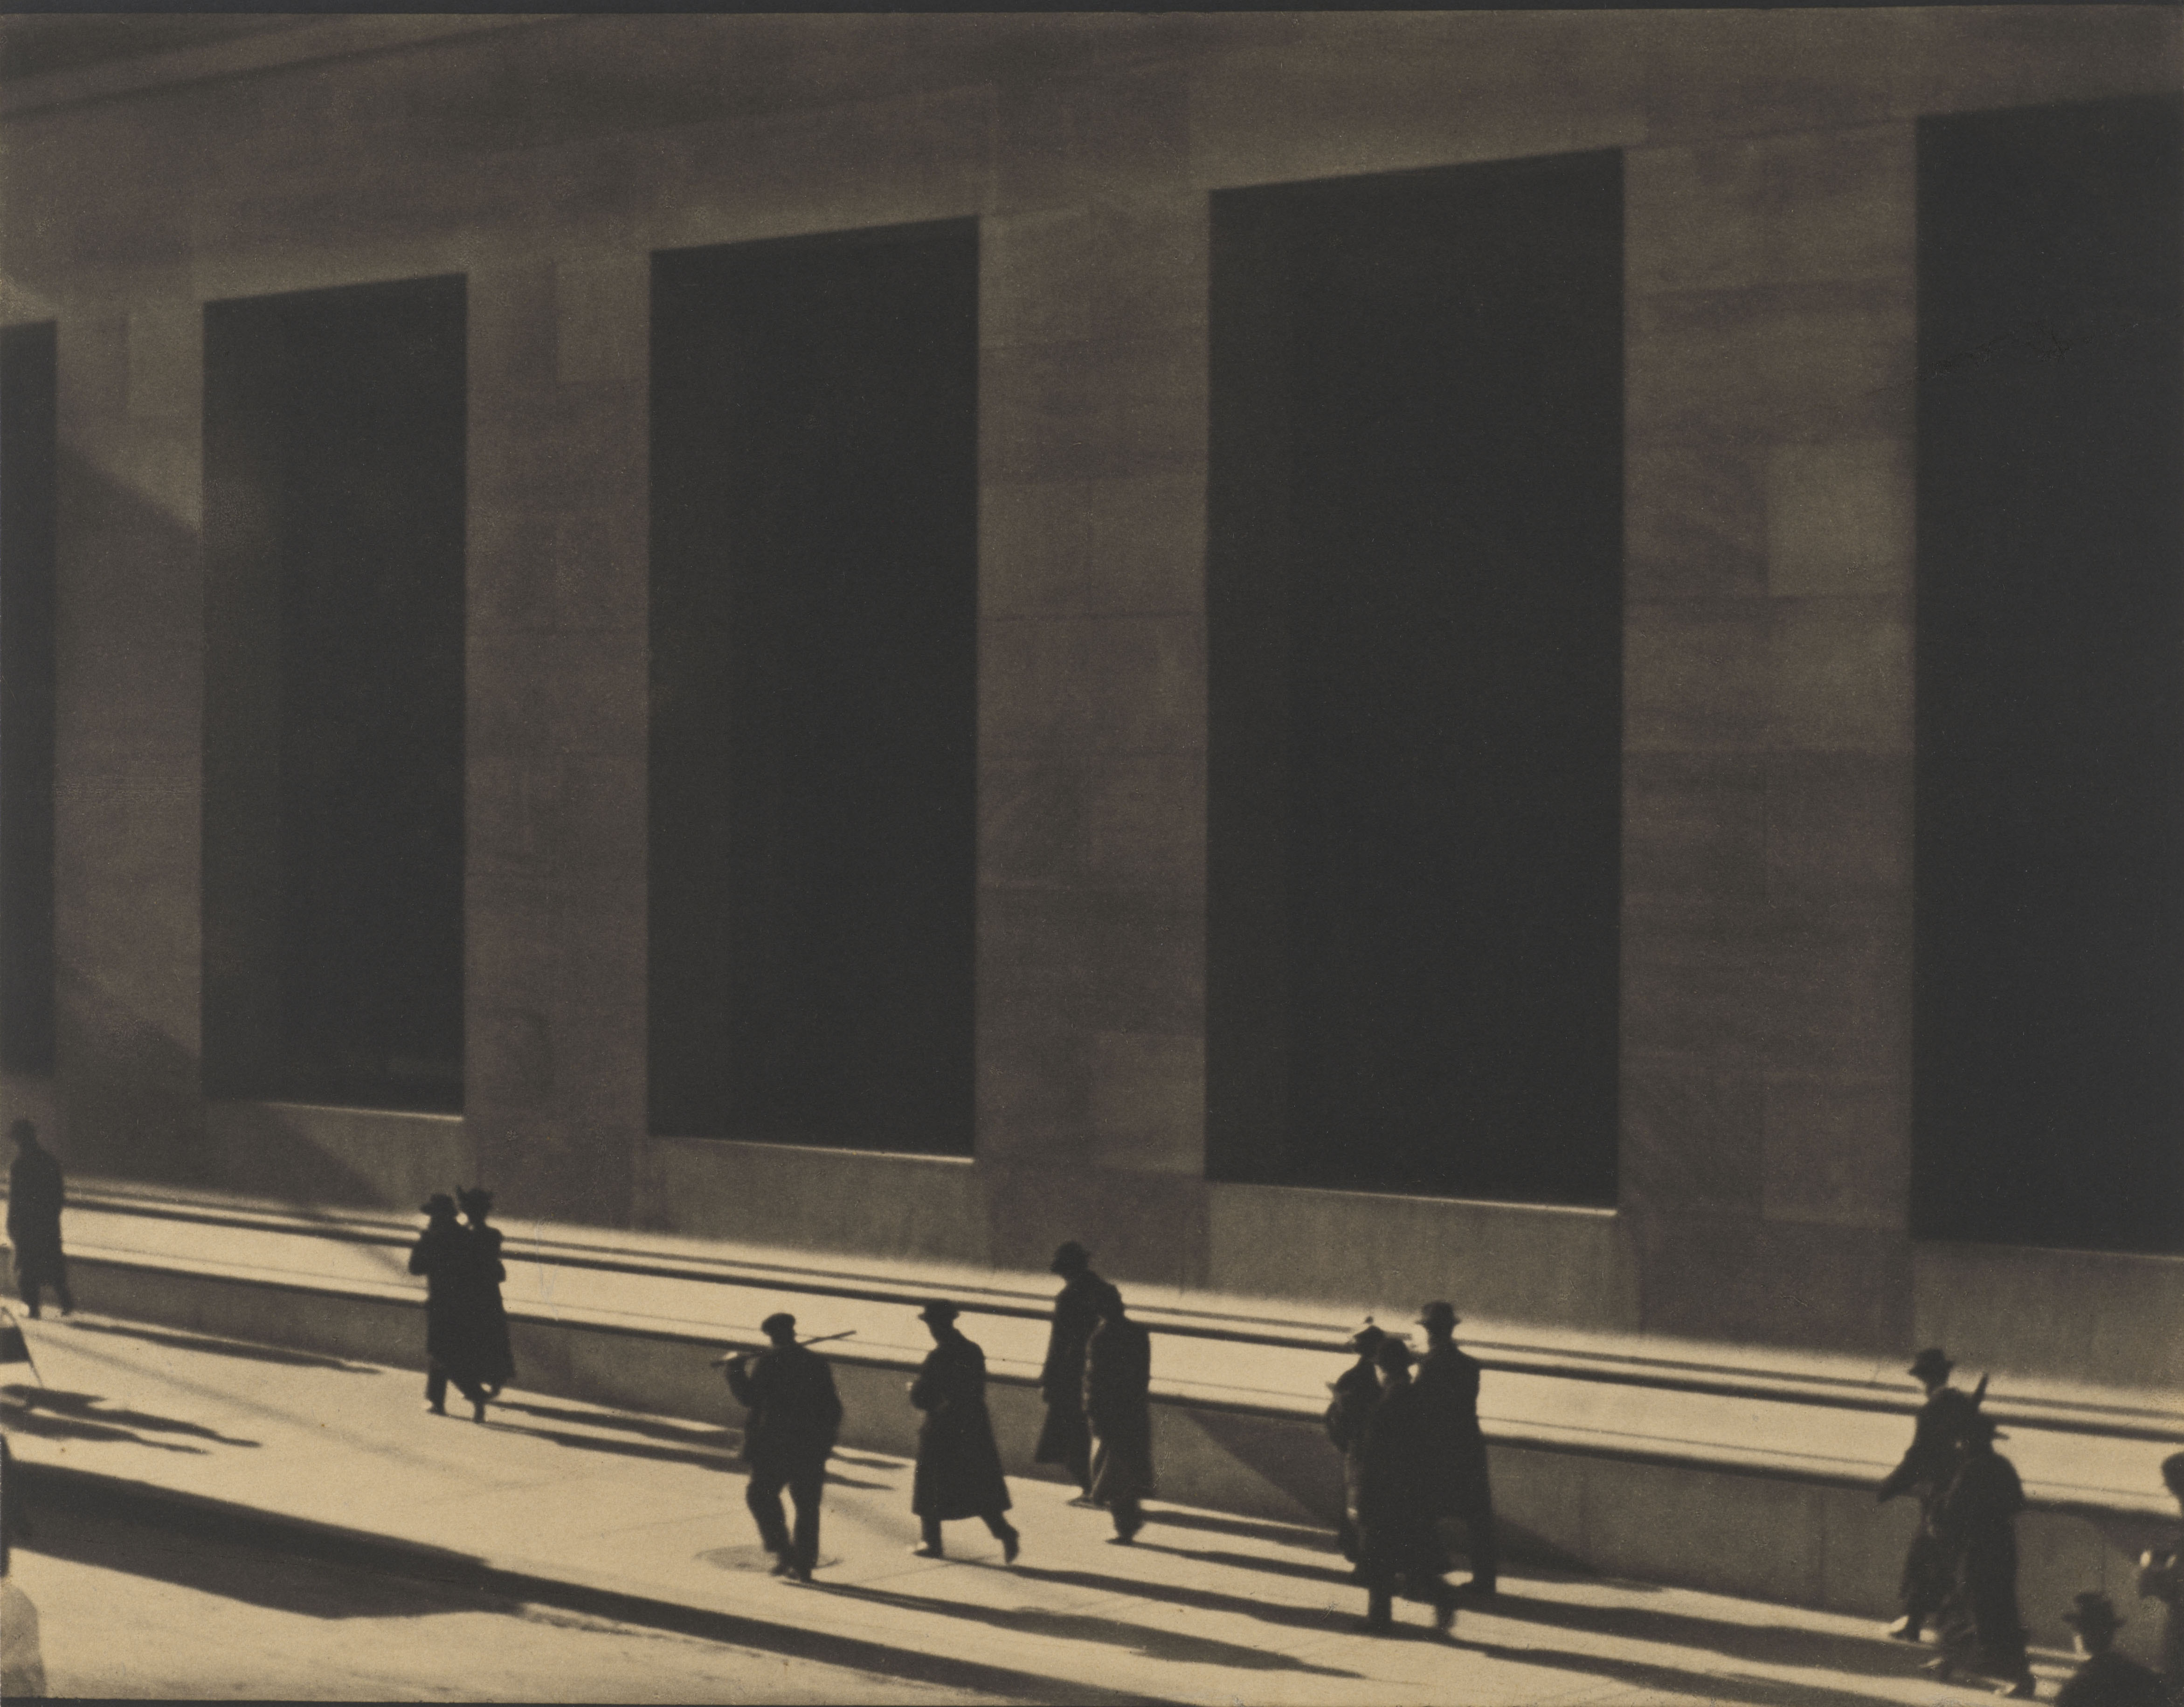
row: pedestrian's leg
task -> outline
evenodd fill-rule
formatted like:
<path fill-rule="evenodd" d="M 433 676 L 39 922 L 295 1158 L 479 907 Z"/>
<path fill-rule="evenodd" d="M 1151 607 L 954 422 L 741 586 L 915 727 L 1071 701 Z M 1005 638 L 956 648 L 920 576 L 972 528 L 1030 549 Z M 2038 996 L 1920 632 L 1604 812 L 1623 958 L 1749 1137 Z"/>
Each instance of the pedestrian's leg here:
<path fill-rule="evenodd" d="M 775 1559 L 773 1575 L 784 1575 L 794 1567 L 792 1545 L 780 1495 L 789 1477 L 780 1470 L 754 1466 L 749 1470 L 746 1489 L 746 1504 L 758 1526 L 762 1544 Z"/>
<path fill-rule="evenodd" d="M 1373 1632 L 1385 1631 L 1392 1626 L 1393 1587 L 1384 1576 L 1379 1576 L 1368 1582 L 1368 1612 L 1359 1627 L 1363 1631 Z"/>
<path fill-rule="evenodd" d="M 788 1483 L 795 1509 L 795 1523 L 791 1550 L 791 1574 L 800 1581 L 809 1581 L 818 1561 L 822 1500 L 824 1480 L 824 1464 L 800 1470 Z"/>
<path fill-rule="evenodd" d="M 1080 1490 L 1078 1499 L 1089 1502 L 1092 1477 L 1090 1443 L 1088 1434 L 1072 1447 L 1068 1467 Z"/>
<path fill-rule="evenodd" d="M 19 1297 L 26 1308 L 26 1314 L 32 1320 L 41 1317 L 41 1286 L 36 1269 L 25 1268 L 19 1259 L 17 1266 L 17 1287 Z"/>
<path fill-rule="evenodd" d="M 991 1534 L 1003 1544 L 1005 1564 L 1013 1564 L 1020 1551 L 1020 1535 L 1000 1510 L 980 1515 L 983 1520 Z"/>
<path fill-rule="evenodd" d="M 928 1517 L 921 1518 L 921 1543 L 911 1550 L 916 1556 L 935 1558 L 944 1557 L 940 1520 Z"/>
<path fill-rule="evenodd" d="M 1127 1544 L 1133 1541 L 1144 1522 L 1140 1503 L 1136 1497 L 1120 1497 L 1110 1500 L 1108 1503 L 1112 1515 L 1117 1542 Z"/>
<path fill-rule="evenodd" d="M 51 1280 L 59 1303 L 62 1314 L 68 1315 L 73 1314 L 73 1298 L 68 1282 L 65 1258 L 56 1262 Z"/>
<path fill-rule="evenodd" d="M 1481 1596 L 1491 1596 L 1498 1591 L 1498 1552 L 1496 1521 L 1490 1503 L 1483 1492 L 1477 1505 L 1465 1515 L 1472 1575 L 1466 1586 L 1470 1592 Z"/>
<path fill-rule="evenodd" d="M 449 1372 L 455 1386 L 471 1405 L 474 1421 L 483 1422 L 487 1414 L 487 1395 L 483 1386 L 471 1377 Z"/>
<path fill-rule="evenodd" d="M 428 1409 L 437 1414 L 445 1414 L 444 1403 L 448 1381 L 447 1372 L 439 1364 L 434 1362 L 430 1364 L 426 1387 L 426 1403 Z"/>

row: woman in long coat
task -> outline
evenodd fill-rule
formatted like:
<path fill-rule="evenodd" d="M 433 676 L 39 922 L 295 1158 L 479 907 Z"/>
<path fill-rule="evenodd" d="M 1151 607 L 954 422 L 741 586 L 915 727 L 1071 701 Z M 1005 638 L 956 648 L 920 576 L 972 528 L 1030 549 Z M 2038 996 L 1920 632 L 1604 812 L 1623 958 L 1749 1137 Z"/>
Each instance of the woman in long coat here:
<path fill-rule="evenodd" d="M 479 1363 L 470 1297 L 475 1289 L 471 1275 L 474 1251 L 470 1236 L 456 1219 L 456 1203 L 447 1193 L 434 1193 L 420 1209 L 429 1219 L 409 1257 L 409 1271 L 426 1277 L 426 1348 L 428 1364 L 425 1405 L 433 1414 L 445 1414 L 445 1394 L 451 1380 L 473 1406 L 474 1420 L 484 1419 L 487 1392 L 477 1373 Z"/>
<path fill-rule="evenodd" d="M 928 1559 L 944 1557 L 941 1525 L 948 1520 L 979 1518 L 1003 1546 L 1005 1563 L 1017 1557 L 1021 1537 L 1002 1515 L 1011 1506 L 985 1399 L 985 1365 L 983 1350 L 955 1327 L 959 1311 L 950 1302 L 935 1300 L 920 1313 L 936 1345 L 908 1390 L 911 1404 L 926 1414 L 920 1425 L 913 1488 L 913 1510 L 921 1521 L 922 1540 L 912 1552 Z"/>
<path fill-rule="evenodd" d="M 1369 1592 L 1366 1630 L 1379 1632 L 1391 1628 L 1393 1594 L 1400 1585 L 1410 1598 L 1426 1600 L 1434 1607 L 1435 1629 L 1446 1633 L 1454 1621 L 1454 1591 L 1441 1579 L 1450 1563 L 1437 1528 L 1431 1495 L 1436 1485 L 1435 1455 L 1438 1436 L 1431 1399 L 1411 1379 L 1412 1354 L 1403 1341 L 1384 1340 L 1374 1354 L 1384 1391 L 1367 1420 L 1358 1473 L 1358 1573 Z"/>
<path fill-rule="evenodd" d="M 1100 1320 L 1087 1343 L 1084 1379 L 1084 1409 L 1093 1441 L 1091 1499 L 1110 1509 L 1117 1542 L 1128 1545 L 1145 1522 L 1139 1501 L 1154 1492 L 1149 1397 L 1150 1340 L 1146 1329 L 1128 1318 L 1121 1292 L 1111 1286 L 1100 1299 Z"/>
<path fill-rule="evenodd" d="M 472 1340 L 473 1376 L 495 1397 L 515 1371 L 508 1320 L 500 1290 L 507 1275 L 500 1254 L 504 1236 L 487 1221 L 493 1203 L 493 1193 L 481 1187 L 460 1191 L 457 1196 L 466 1222 L 471 1250 L 467 1279 L 463 1292 L 463 1307 L 468 1314 L 467 1330 Z"/>

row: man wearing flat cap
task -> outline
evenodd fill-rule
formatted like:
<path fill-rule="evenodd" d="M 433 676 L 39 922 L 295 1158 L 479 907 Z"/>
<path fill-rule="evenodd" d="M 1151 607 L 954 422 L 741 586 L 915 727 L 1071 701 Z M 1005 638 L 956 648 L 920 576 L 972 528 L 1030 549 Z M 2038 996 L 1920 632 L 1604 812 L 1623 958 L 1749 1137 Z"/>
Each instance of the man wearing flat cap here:
<path fill-rule="evenodd" d="M 1086 1346 L 1098 1323 L 1098 1303 L 1107 1285 L 1090 1267 L 1090 1252 L 1073 1240 L 1056 1249 L 1050 1269 L 1066 1282 L 1056 1297 L 1039 1390 L 1047 1411 L 1034 1453 L 1034 1462 L 1064 1466 L 1080 1490 L 1074 1504 L 1089 1506 L 1096 1503 L 1090 1498 L 1090 1435 L 1083 1409 L 1083 1378 Z"/>
<path fill-rule="evenodd" d="M 1916 1496 L 1920 1515 L 1906 1555 L 1899 1585 L 1902 1615 L 1888 1630 L 1892 1638 L 1919 1643 L 1923 1627 L 1939 1610 L 1950 1589 L 1951 1569 L 1948 1552 L 1934 1531 L 1936 1507 L 1958 1466 L 1955 1437 L 1962 1421 L 1977 1408 L 1975 1399 L 1947 1384 L 1953 1364 L 1940 1347 L 1920 1350 L 1906 1371 L 1921 1382 L 1927 1395 L 1915 1418 L 1914 1439 L 1901 1461 L 1880 1485 L 1875 1498 L 1882 1503 L 1907 1491 Z"/>
<path fill-rule="evenodd" d="M 1415 1381 L 1423 1407 L 1431 1418 L 1436 1448 L 1430 1498 L 1435 1518 L 1457 1517 L 1465 1524 L 1472 1575 L 1463 1588 L 1475 1597 L 1490 1598 L 1497 1592 L 1498 1548 L 1491 1500 L 1486 1445 L 1477 1412 L 1482 1367 L 1453 1342 L 1452 1330 L 1460 1319 L 1451 1303 L 1437 1300 L 1424 1306 L 1418 1320 L 1425 1331 L 1428 1348 L 1420 1358 Z"/>
<path fill-rule="evenodd" d="M 768 1350 L 733 1358 L 724 1368 L 731 1393 L 748 1409 L 743 1455 L 749 1468 L 745 1501 L 774 1563 L 773 1575 L 808 1583 L 817 1565 L 824 1470 L 844 1415 L 831 1371 L 824 1358 L 797 1342 L 794 1315 L 777 1312 L 760 1325 L 770 1342 Z M 785 1520 L 780 1494 L 785 1486 L 795 1507 L 793 1536 Z"/>
<path fill-rule="evenodd" d="M 985 1399 L 985 1363 L 982 1349 L 957 1329 L 958 1308 L 950 1302 L 937 1299 L 919 1313 L 935 1344 L 909 1389 L 911 1403 L 922 1412 L 913 1483 L 913 1510 L 921 1521 L 922 1541 L 913 1552 L 926 1559 L 944 1557 L 943 1523 L 975 1516 L 1003 1546 L 1004 1563 L 1013 1563 L 1020 1548 L 1020 1535 L 1003 1515 L 1011 1506 Z"/>
<path fill-rule="evenodd" d="M 2095 1591 L 2076 1593 L 2073 1607 L 2063 1614 L 2064 1621 L 2074 1628 L 2075 1649 L 2086 1658 L 2073 1676 L 2064 1684 L 2056 1699 L 2059 1707 L 2169 1707 L 2160 1679 L 2150 1670 L 2112 1649 L 2114 1635 L 2123 1621 L 2105 1594 Z"/>
<path fill-rule="evenodd" d="M 2032 1699 L 2036 1686 L 2026 1657 L 2026 1635 L 2017 1598 L 2018 1557 L 2014 1521 L 2025 1503 L 2021 1482 L 2013 1465 L 1993 1449 L 1997 1431 L 1991 1419 L 1975 1409 L 1955 1428 L 1958 1467 L 1938 1504 L 1935 1528 L 1951 1559 L 1953 1585 L 1942 1619 L 1942 1655 L 1926 1667 L 1944 1681 L 1968 1671 L 2002 1682 L 2001 1693 L 2015 1699 Z"/>

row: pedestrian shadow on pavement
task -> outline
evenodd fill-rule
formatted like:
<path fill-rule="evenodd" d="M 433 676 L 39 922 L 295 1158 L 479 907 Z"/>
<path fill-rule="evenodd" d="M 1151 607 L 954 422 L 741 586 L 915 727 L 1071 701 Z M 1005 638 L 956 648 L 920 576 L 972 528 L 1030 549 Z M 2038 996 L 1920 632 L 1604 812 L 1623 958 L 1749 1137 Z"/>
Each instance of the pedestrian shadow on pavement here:
<path fill-rule="evenodd" d="M 1283 1559 L 1212 1549 L 1178 1548 L 1141 1541 L 1136 1543 L 1139 1551 L 1166 1554 L 1219 1567 L 1241 1569 L 1339 1587 L 1354 1587 L 1347 1564 L 1315 1564 Z"/>
<path fill-rule="evenodd" d="M 499 1400 L 493 1404 L 495 1413 L 510 1412 L 552 1421 L 582 1423 L 601 1428 L 616 1430 L 677 1444 L 733 1452 L 738 1448 L 737 1432 L 721 1427 L 538 1403 L 532 1401 Z"/>
<path fill-rule="evenodd" d="M 101 1396 L 43 1387 L 30 1388 L 14 1384 L 0 1391 L 9 1403 L 8 1427 L 18 1432 L 53 1438 L 125 1441 L 173 1451 L 203 1453 L 203 1448 L 166 1441 L 145 1439 L 136 1430 L 156 1434 L 177 1434 L 230 1446 L 257 1448 L 259 1442 L 227 1436 L 205 1425 L 128 1409 L 102 1409 Z"/>
<path fill-rule="evenodd" d="M 356 1373 L 381 1374 L 386 1371 L 371 1365 L 350 1363 L 336 1357 L 209 1336 L 79 1320 L 73 1324 L 74 1331 L 115 1336 L 180 1350 L 294 1366 Z"/>
<path fill-rule="evenodd" d="M 1600 1654 L 1586 1654 L 1552 1648 L 1510 1648 L 1462 1638 L 1460 1615 L 1457 1637 L 1447 1645 L 1514 1665 L 1552 1669 L 1602 1678 L 1656 1695 L 1690 1696 L 1711 1704 L 1736 1704 L 1736 1707 L 1871 1707 L 1877 1698 L 1828 1687 L 1740 1674 L 1714 1674 Z M 1915 1673 L 1899 1673 L 1906 1681 L 1914 1681 Z"/>
<path fill-rule="evenodd" d="M 1147 1525 L 1203 1531 L 1245 1538 L 1273 1542 L 1315 1552 L 1335 1554 L 1339 1551 L 1332 1534 L 1297 1526 L 1226 1517 L 1205 1513 L 1156 1509 L 1144 1513 Z"/>
<path fill-rule="evenodd" d="M 1361 1673 L 1314 1665 L 1291 1656 L 1179 1632 L 1165 1631 L 1097 1615 L 1054 1610 L 1038 1607 L 989 1607 L 861 1585 L 822 1583 L 816 1586 L 834 1595 L 872 1602 L 919 1614 L 939 1615 L 1019 1634 L 1128 1648 L 1149 1659 L 1249 1671 L 1284 1671 L 1331 1678 L 1359 1679 Z M 1017 1565 L 1013 1574 L 1066 1583 L 1112 1584 L 1124 1592 L 1140 1589 L 1144 1585 L 1083 1573 L 1030 1570 Z"/>
<path fill-rule="evenodd" d="M 671 1446 L 514 1423 L 488 1421 L 487 1426 L 498 1431 L 538 1437 L 566 1448 L 664 1463 L 679 1464 L 727 1473 L 742 1473 L 744 1467 L 734 1455 L 734 1448 L 726 1443 L 710 1446 Z M 894 1485 L 838 1477 L 830 1473 L 826 1479 L 828 1484 L 857 1489 L 886 1491 Z M 593 1420 L 588 1414 L 571 1413 L 588 1421 Z M 524 1407 L 504 1406 L 504 1409 L 519 1409 Z"/>
<path fill-rule="evenodd" d="M 1704 1649 L 1747 1662 L 1804 1666 L 1880 1676 L 1903 1676 L 1903 1648 L 1884 1640 L 1783 1625 L 1753 1625 L 1647 1607 L 1576 1604 L 1513 1593 L 1506 1587 L 1490 1601 L 1478 1605 L 1479 1615 L 1669 1646 Z"/>
<path fill-rule="evenodd" d="M 1194 1609 L 1242 1615 L 1261 1621 L 1323 1634 L 1348 1631 L 1364 1609 L 1362 1597 L 1357 1606 L 1346 1610 L 1264 1600 L 1218 1591 L 1095 1572 L 1019 1564 L 1013 1574 L 1065 1586 L 1155 1601 Z"/>

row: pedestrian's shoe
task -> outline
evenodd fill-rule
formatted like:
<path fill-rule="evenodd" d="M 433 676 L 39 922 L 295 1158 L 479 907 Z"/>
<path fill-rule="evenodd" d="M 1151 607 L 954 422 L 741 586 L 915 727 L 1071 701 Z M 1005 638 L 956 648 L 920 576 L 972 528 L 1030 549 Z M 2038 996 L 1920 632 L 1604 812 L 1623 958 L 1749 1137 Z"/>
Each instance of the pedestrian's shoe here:
<path fill-rule="evenodd" d="M 443 1416 L 447 1414 L 443 1403 L 429 1401 L 424 1402 L 423 1409 L 430 1414 Z"/>
<path fill-rule="evenodd" d="M 1082 1494 L 1068 1502 L 1068 1506 L 1072 1509 L 1102 1509 L 1101 1502 L 1093 1498 L 1087 1492 Z"/>
<path fill-rule="evenodd" d="M 813 1573 L 811 1568 L 799 1566 L 792 1567 L 788 1574 L 791 1581 L 797 1583 L 809 1585 L 813 1581 Z"/>
<path fill-rule="evenodd" d="M 1010 1527 L 1002 1537 L 1003 1557 L 1005 1565 L 1012 1565 L 1019 1556 L 1021 1539 L 1020 1531 Z"/>
<path fill-rule="evenodd" d="M 794 1568 L 792 1559 L 787 1554 L 776 1554 L 768 1574 L 777 1578 L 790 1575 Z"/>
<path fill-rule="evenodd" d="M 1444 1594 L 1437 1598 L 1435 1604 L 1433 1625 L 1436 1633 L 1446 1636 L 1451 1631 L 1455 1621 L 1457 1608 L 1454 1594 Z"/>
<path fill-rule="evenodd" d="M 1956 1663 L 1953 1658 L 1946 1654 L 1922 1664 L 1920 1670 L 1941 1682 L 1948 1682 L 1953 1677 L 1956 1669 Z"/>
<path fill-rule="evenodd" d="M 921 1542 L 908 1548 L 910 1554 L 914 1557 L 931 1559 L 938 1559 L 945 1557 L 944 1548 L 939 1544 Z"/>
<path fill-rule="evenodd" d="M 1886 1632 L 1890 1638 L 1910 1643 L 1918 1643 L 1921 1638 L 1921 1621 L 1906 1615 L 1890 1625 Z"/>
<path fill-rule="evenodd" d="M 2036 1678 L 2029 1671 L 2015 1680 L 1999 1686 L 1994 1693 L 2005 1699 L 2036 1699 L 2037 1688 Z"/>
<path fill-rule="evenodd" d="M 472 1402 L 473 1415 L 473 1422 L 482 1423 L 487 1418 L 487 1402 L 482 1398 Z"/>

